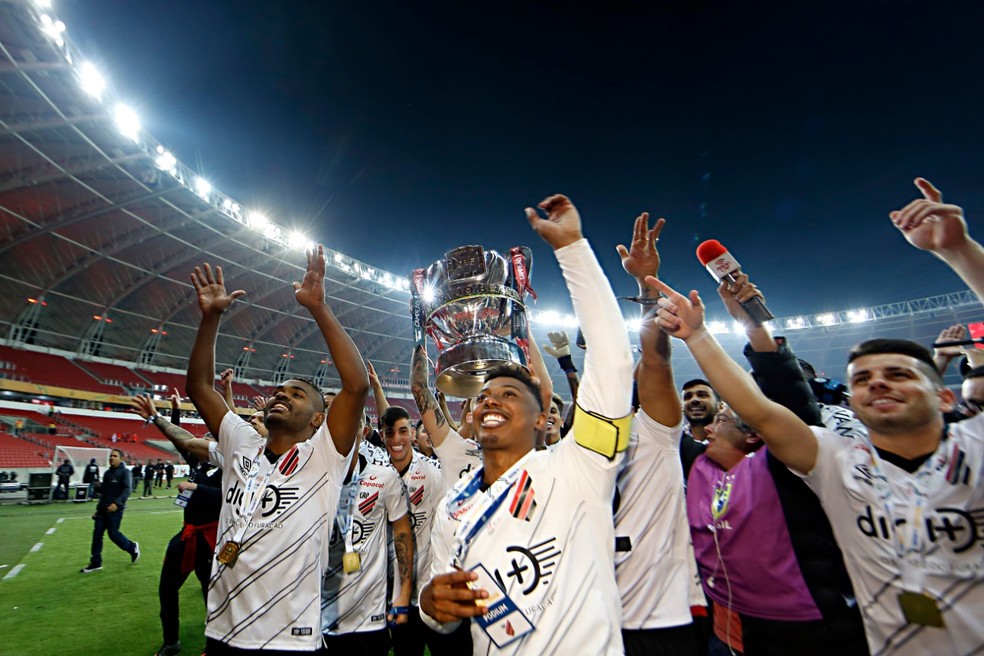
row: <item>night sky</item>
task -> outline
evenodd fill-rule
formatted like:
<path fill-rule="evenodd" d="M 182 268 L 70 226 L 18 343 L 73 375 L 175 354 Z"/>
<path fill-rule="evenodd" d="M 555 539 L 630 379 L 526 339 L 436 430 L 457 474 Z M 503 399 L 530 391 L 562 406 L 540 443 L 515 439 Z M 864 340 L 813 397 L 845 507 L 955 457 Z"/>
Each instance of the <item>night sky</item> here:
<path fill-rule="evenodd" d="M 698 2 L 564 3 L 307 2 L 62 0 L 55 5 L 73 40 L 138 112 L 145 128 L 216 187 L 280 222 L 366 262 L 401 275 L 466 242 L 501 249 L 524 242 L 535 246 L 533 281 L 543 309 L 569 309 L 550 250 L 528 229 L 521 209 L 556 191 L 571 195 L 618 294 L 635 291 L 620 269 L 614 245 L 629 238 L 634 215 L 644 210 L 669 220 L 661 242 L 662 276 L 672 284 L 712 294 L 713 282 L 694 257 L 694 247 L 708 237 L 722 240 L 764 291 L 777 317 L 885 303 L 964 289 L 959 280 L 932 257 L 910 248 L 890 224 L 887 213 L 914 198 L 913 176 L 925 175 L 968 212 L 972 233 L 984 238 L 984 129 L 984 50 L 980 43 L 984 2 L 707 3 Z"/>

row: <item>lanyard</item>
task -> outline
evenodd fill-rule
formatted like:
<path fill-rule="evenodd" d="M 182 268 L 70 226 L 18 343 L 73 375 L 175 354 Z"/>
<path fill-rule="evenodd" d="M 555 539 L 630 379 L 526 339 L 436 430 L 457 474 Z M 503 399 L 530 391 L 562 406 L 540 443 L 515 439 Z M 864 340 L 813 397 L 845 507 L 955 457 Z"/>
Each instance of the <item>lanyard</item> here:
<path fill-rule="evenodd" d="M 523 466 L 535 451 L 531 450 L 518 461 L 498 479 L 494 482 L 485 494 L 477 496 L 483 477 L 484 467 L 473 474 L 465 487 L 448 502 L 447 511 L 453 518 L 462 517 L 461 521 L 454 533 L 453 544 L 453 559 L 452 566 L 459 568 L 463 565 L 464 558 L 473 540 L 502 504 L 518 478 L 524 470 Z"/>
<path fill-rule="evenodd" d="M 360 454 L 356 454 L 357 465 L 352 475 L 352 479 L 343 487 L 341 500 L 336 515 L 336 523 L 344 542 L 346 554 L 354 551 L 353 539 L 354 511 L 354 506 L 359 488 L 360 479 L 364 469 Z"/>
<path fill-rule="evenodd" d="M 949 460 L 946 445 L 946 430 L 936 452 L 902 485 L 899 494 L 894 495 L 876 450 L 868 438 L 864 437 L 868 450 L 867 460 L 872 475 L 874 488 L 889 524 L 899 564 L 903 585 L 909 591 L 921 593 L 925 576 L 924 557 L 927 546 L 923 533 L 924 513 L 930 495 L 940 483 Z M 908 507 L 904 512 L 896 506 L 900 501 Z"/>
<path fill-rule="evenodd" d="M 264 492 L 271 477 L 277 466 L 276 462 L 272 463 L 265 473 L 261 477 L 260 470 L 263 462 L 264 446 L 260 446 L 254 459 L 257 464 L 255 468 L 251 469 L 246 481 L 243 502 L 247 505 L 241 513 L 241 520 L 242 524 L 236 533 L 232 541 L 236 543 L 241 544 L 246 531 L 262 499 Z"/>

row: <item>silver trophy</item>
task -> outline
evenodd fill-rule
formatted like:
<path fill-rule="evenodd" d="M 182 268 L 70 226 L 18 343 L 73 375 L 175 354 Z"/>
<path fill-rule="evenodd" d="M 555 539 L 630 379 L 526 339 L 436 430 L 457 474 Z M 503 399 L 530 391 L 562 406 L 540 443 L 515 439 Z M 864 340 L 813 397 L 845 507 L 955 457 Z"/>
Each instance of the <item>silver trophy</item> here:
<path fill-rule="evenodd" d="M 529 333 L 524 299 L 527 293 L 534 295 L 529 284 L 529 273 L 532 260 L 529 247 L 514 247 L 507 256 L 480 246 L 463 246 L 452 250 L 425 269 L 417 269 L 411 274 L 412 308 L 416 341 L 422 345 L 424 332 L 430 335 L 437 347 L 436 382 L 438 389 L 448 395 L 462 398 L 476 396 L 484 386 L 486 372 L 494 366 L 509 362 L 529 366 Z"/>

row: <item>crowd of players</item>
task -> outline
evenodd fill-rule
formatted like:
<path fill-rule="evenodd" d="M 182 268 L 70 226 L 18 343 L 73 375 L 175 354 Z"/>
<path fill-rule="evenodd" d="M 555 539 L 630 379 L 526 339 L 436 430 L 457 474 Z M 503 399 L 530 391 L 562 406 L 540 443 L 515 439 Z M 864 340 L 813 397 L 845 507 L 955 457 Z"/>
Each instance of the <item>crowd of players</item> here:
<path fill-rule="evenodd" d="M 573 398 L 567 406 L 553 391 L 539 349 L 531 343 L 530 367 L 496 366 L 478 396 L 465 402 L 458 425 L 431 389 L 426 353 L 418 346 L 411 355 L 411 388 L 421 419 L 415 426 L 406 410 L 388 404 L 379 381 L 324 301 L 324 251 L 310 251 L 304 279 L 293 284 L 297 301 L 317 323 L 342 382 L 337 393 L 326 393 L 299 377 L 283 382 L 247 422 L 232 409 L 231 372 L 223 373 L 225 395 L 214 388 L 214 347 L 222 315 L 245 291 L 227 291 L 221 269 L 204 264 L 191 274 L 202 319 L 189 361 L 186 391 L 214 438 L 196 438 L 159 414 L 149 397 L 135 398 L 135 409 L 173 442 L 192 464 L 184 527 L 169 543 L 161 578 L 162 656 L 179 652 L 177 589 L 194 570 L 206 599 L 207 655 L 314 652 L 326 654 L 435 654 L 984 654 L 984 413 L 984 364 L 971 352 L 960 406 L 940 375 L 958 351 L 932 352 L 914 342 L 874 338 L 855 346 L 848 359 L 849 408 L 825 396 L 788 342 L 749 318 L 742 305 L 763 293 L 741 273 L 717 290 L 727 310 L 746 329 L 749 374 L 726 354 L 704 325 L 704 304 L 695 292 L 680 294 L 660 280 L 659 236 L 666 222 L 637 217 L 630 245 L 617 247 L 626 273 L 636 279 L 644 312 L 636 362 L 616 299 L 581 229 L 580 215 L 567 197 L 557 195 L 525 211 L 533 229 L 553 248 L 585 340 L 584 376 L 578 378 L 565 334 L 552 334 L 546 350 L 566 372 Z M 910 245 L 939 257 L 984 301 L 984 248 L 970 237 L 962 213 L 925 180 L 915 180 L 922 196 L 889 217 Z M 682 340 L 705 374 L 677 389 L 670 363 L 671 337 Z M 365 414 L 370 392 L 380 415 L 377 434 Z M 962 326 L 941 335 L 960 339 Z"/>

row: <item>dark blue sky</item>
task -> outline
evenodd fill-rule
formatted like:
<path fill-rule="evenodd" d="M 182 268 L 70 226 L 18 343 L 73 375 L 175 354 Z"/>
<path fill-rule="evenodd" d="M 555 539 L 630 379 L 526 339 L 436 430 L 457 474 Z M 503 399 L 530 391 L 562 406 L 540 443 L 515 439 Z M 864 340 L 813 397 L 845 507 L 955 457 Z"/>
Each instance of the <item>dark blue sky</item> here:
<path fill-rule="evenodd" d="M 958 290 L 961 283 L 940 264 L 908 247 L 890 225 L 886 214 L 914 197 L 911 178 L 923 174 L 968 211 L 973 232 L 982 237 L 984 149 L 984 49 L 980 48 L 984 3 L 885 1 L 752 3 L 667 2 L 593 3 L 574 10 L 573 3 L 304 2 L 63 0 L 61 11 L 71 37 L 139 111 L 145 128 L 221 190 L 336 249 L 399 274 L 428 263 L 453 246 L 472 242 L 503 249 L 521 242 L 535 245 L 534 285 L 544 307 L 568 308 L 552 259 L 525 224 L 522 208 L 555 191 L 569 194 L 583 212 L 586 230 L 620 293 L 633 291 L 619 268 L 613 245 L 628 238 L 635 213 L 645 210 L 669 220 L 661 242 L 665 279 L 710 294 L 714 285 L 693 256 L 696 244 L 709 237 L 722 240 L 764 290 L 778 316 L 884 303 Z"/>

